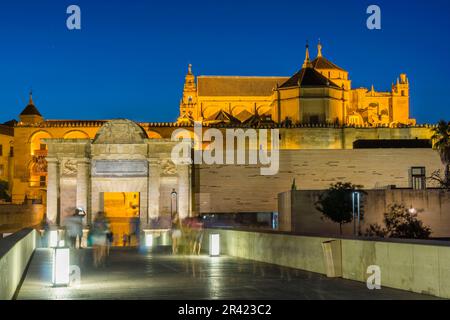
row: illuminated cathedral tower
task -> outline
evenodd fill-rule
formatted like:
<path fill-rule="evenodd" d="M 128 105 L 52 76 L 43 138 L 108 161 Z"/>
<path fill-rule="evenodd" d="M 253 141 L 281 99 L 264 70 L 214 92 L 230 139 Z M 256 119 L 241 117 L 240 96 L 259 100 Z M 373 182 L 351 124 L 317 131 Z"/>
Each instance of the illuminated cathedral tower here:
<path fill-rule="evenodd" d="M 318 42 L 316 59 L 310 60 L 309 46 L 306 46 L 305 57 L 301 68 L 290 77 L 215 76 L 194 76 L 190 64 L 185 80 L 178 121 L 181 124 L 189 124 L 195 121 L 201 121 L 207 124 L 225 123 L 230 124 L 237 123 L 250 124 L 260 121 L 282 123 L 287 121 L 293 124 L 308 124 L 329 123 L 343 125 L 368 126 L 390 126 L 415 124 L 415 120 L 409 118 L 409 82 L 406 74 L 401 74 L 395 85 L 393 84 L 390 91 L 375 91 L 374 87 L 353 89 L 348 71 L 332 62 L 323 55 L 322 43 Z"/>
<path fill-rule="evenodd" d="M 183 94 L 182 98 L 180 102 L 180 115 L 178 119 L 178 122 L 186 124 L 190 124 L 194 119 L 195 114 L 197 110 L 196 111 L 197 103 L 197 87 L 195 81 L 195 77 L 192 72 L 192 66 L 190 63 L 188 66 L 188 72 L 185 77 L 185 81 L 183 90 Z"/>

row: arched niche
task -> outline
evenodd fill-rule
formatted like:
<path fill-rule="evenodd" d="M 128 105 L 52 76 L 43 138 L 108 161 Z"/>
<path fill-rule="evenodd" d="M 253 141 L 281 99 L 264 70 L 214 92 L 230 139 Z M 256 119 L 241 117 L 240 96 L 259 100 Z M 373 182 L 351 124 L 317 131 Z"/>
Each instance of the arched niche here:
<path fill-rule="evenodd" d="M 90 138 L 88 134 L 86 132 L 79 130 L 72 130 L 64 134 L 64 139 L 88 139 Z"/>

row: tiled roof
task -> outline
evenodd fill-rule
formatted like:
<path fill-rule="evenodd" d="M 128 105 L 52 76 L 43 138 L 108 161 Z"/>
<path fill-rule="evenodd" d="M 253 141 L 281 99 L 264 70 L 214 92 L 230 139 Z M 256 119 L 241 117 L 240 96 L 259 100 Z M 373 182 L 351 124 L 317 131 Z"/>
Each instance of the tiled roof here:
<path fill-rule="evenodd" d="M 218 123 L 240 123 L 240 120 L 236 118 L 227 112 L 226 112 L 223 110 L 219 110 L 219 111 L 212 115 L 206 119 L 207 122 Z"/>
<path fill-rule="evenodd" d="M 10 126 L 4 125 L 0 125 L 0 134 L 10 136 L 14 136 L 14 128 Z"/>
<path fill-rule="evenodd" d="M 243 122 L 250 118 L 253 114 L 246 110 L 241 111 L 238 115 L 237 113 L 235 116 L 239 121 Z"/>
<path fill-rule="evenodd" d="M 33 115 L 42 116 L 38 110 L 35 106 L 34 104 L 28 104 L 25 108 L 21 113 L 20 115 Z"/>
<path fill-rule="evenodd" d="M 312 68 L 306 67 L 308 68 L 303 68 L 295 74 L 288 80 L 279 87 L 281 88 L 296 87 L 300 85 L 300 87 L 333 87 L 338 88 L 340 87 L 328 79 Z"/>
<path fill-rule="evenodd" d="M 268 96 L 272 95 L 272 91 L 277 85 L 280 85 L 290 78 L 286 77 L 254 77 L 232 76 L 197 76 L 198 88 L 198 95 L 201 96 Z"/>

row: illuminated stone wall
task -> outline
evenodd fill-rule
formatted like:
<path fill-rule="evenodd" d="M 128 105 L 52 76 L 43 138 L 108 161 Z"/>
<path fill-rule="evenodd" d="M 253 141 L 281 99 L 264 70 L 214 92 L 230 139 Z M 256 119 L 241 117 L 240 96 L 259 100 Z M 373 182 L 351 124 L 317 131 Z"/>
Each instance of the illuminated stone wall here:
<path fill-rule="evenodd" d="M 411 187 L 410 176 L 410 168 L 416 166 L 425 166 L 428 177 L 433 171 L 443 168 L 437 151 L 430 149 L 356 149 L 354 150 L 281 150 L 280 155 L 280 169 L 278 174 L 273 176 L 261 176 L 259 167 L 254 165 L 200 165 L 195 167 L 194 187 L 196 198 L 196 210 L 202 212 L 277 212 L 277 194 L 291 189 L 292 179 L 296 179 L 297 188 L 301 190 L 318 190 L 327 189 L 330 184 L 342 181 L 362 185 L 368 189 L 384 188 L 389 185 L 395 185 L 400 188 L 407 188 Z"/>
<path fill-rule="evenodd" d="M 93 139 L 104 122 L 100 121 L 48 121 L 40 125 L 27 125 L 23 124 L 16 127 L 14 131 L 14 168 L 11 181 L 13 185 L 12 195 L 14 203 L 22 203 L 26 197 L 30 199 L 42 199 L 45 204 L 46 195 L 39 181 L 39 175 L 33 174 L 34 162 L 41 156 L 45 157 L 47 151 L 35 150 L 40 148 L 41 139 L 50 138 L 64 139 L 86 138 Z M 280 128 L 280 149 L 352 149 L 354 141 L 360 139 L 429 139 L 431 135 L 430 126 L 403 128 L 343 128 L 321 127 L 305 127 L 294 128 Z M 173 131 L 181 127 L 170 123 L 141 123 L 142 126 L 150 139 L 157 139 L 161 138 L 170 139 Z M 193 131 L 193 127 L 183 127 L 188 130 Z M 224 128 L 219 129 L 224 132 Z"/>
<path fill-rule="evenodd" d="M 160 207 L 162 196 L 166 196 L 168 191 L 176 190 L 178 194 L 178 212 L 182 218 L 187 217 L 191 210 L 191 197 L 189 167 L 189 163 L 175 164 L 171 161 L 171 152 L 175 142 L 162 139 L 149 139 L 143 129 L 130 120 L 120 119 L 107 122 L 102 126 L 94 140 L 88 139 L 59 139 L 51 138 L 42 140 L 48 147 L 48 154 L 46 158 L 48 165 L 47 214 L 49 220 L 55 224 L 63 224 L 66 217 L 74 213 L 76 207 L 81 207 L 87 210 L 87 223 L 92 222 L 98 212 L 105 210 L 104 201 L 104 193 L 131 192 L 139 194 L 139 211 L 142 227 L 148 224 L 153 220 L 159 218 L 161 213 L 166 213 L 167 201 Z"/>
<path fill-rule="evenodd" d="M 15 232 L 21 229 L 29 227 L 33 227 L 40 224 L 44 217 L 44 213 L 45 209 L 43 205 L 36 205 L 28 204 L 22 205 L 6 204 L 2 204 L 0 207 L 0 232 L 10 233 L 11 232 Z"/>

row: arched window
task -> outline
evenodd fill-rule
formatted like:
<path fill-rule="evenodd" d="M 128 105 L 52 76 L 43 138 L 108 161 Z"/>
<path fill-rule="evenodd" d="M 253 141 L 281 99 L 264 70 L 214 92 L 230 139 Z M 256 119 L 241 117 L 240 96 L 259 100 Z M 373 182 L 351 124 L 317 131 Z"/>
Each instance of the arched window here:
<path fill-rule="evenodd" d="M 39 154 L 48 149 L 46 145 L 42 140 L 43 139 L 48 138 L 52 138 L 52 137 L 48 132 L 44 131 L 38 131 L 33 134 L 30 139 L 30 154 L 33 155 L 40 153 Z"/>

